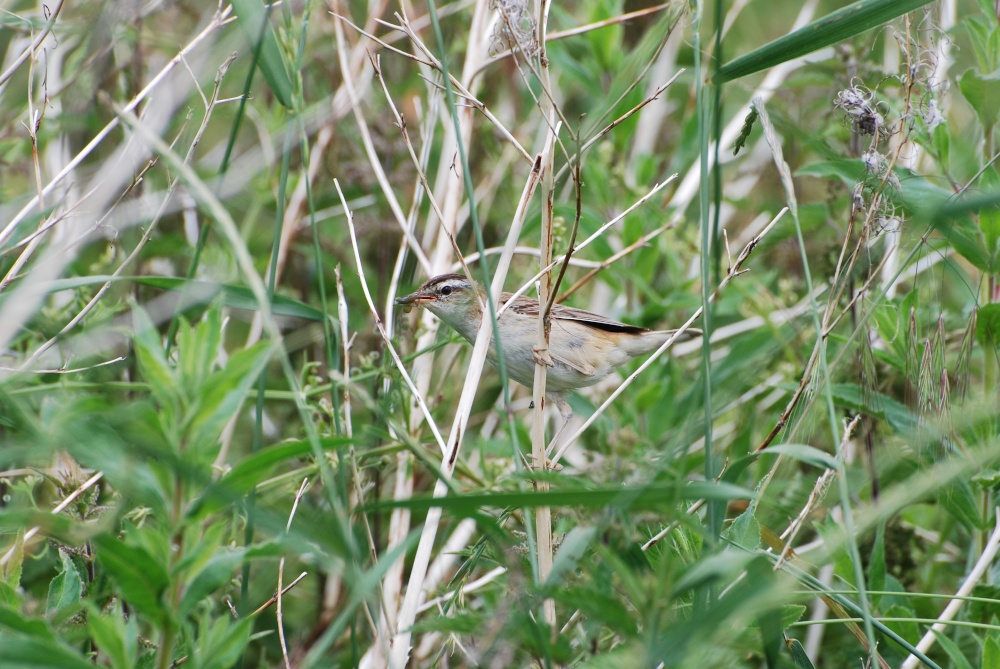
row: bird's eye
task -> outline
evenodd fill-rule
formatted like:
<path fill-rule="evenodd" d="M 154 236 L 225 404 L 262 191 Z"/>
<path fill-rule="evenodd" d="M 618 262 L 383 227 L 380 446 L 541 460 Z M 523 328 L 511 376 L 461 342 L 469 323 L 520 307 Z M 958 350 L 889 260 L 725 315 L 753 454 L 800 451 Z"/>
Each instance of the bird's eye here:
<path fill-rule="evenodd" d="M 446 285 L 441 288 L 441 294 L 446 296 L 451 294 L 452 292 L 452 287 L 447 285 Z"/>

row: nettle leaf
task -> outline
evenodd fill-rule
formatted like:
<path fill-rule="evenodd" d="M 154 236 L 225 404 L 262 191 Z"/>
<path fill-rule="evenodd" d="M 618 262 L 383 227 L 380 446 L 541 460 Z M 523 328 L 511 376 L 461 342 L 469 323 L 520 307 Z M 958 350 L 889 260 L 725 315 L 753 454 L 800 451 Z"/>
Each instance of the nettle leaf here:
<path fill-rule="evenodd" d="M 49 588 L 46 607 L 46 613 L 51 614 L 62 610 L 79 602 L 83 591 L 83 581 L 77 568 L 72 558 L 66 551 L 60 550 L 59 554 L 61 562 L 60 571 L 50 583 Z"/>
<path fill-rule="evenodd" d="M 203 669 L 229 669 L 239 659 L 249 641 L 254 622 L 253 617 L 247 617 L 235 622 L 228 615 L 219 617 L 212 624 L 211 619 L 207 617 L 199 629 L 197 653 L 200 658 L 199 666 Z"/>
<path fill-rule="evenodd" d="M 143 308 L 137 305 L 133 309 L 134 334 L 133 341 L 140 370 L 144 378 L 149 384 L 152 395 L 162 408 L 179 409 L 182 395 L 172 368 L 167 360 L 158 330 Z"/>
<path fill-rule="evenodd" d="M 558 585 L 568 573 L 574 570 L 594 539 L 597 535 L 597 530 L 594 526 L 574 527 L 565 537 L 553 562 L 552 568 L 545 585 L 549 587 Z"/>

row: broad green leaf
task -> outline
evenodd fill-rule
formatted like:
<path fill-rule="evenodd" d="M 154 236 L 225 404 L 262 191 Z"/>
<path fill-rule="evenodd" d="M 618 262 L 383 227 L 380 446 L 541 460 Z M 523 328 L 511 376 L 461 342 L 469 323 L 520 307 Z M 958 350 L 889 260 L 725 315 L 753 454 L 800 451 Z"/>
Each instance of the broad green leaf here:
<path fill-rule="evenodd" d="M 995 631 L 987 634 L 982 647 L 980 669 L 1000 669 L 1000 642 L 998 642 Z"/>
<path fill-rule="evenodd" d="M 981 229 L 967 217 L 964 216 L 941 222 L 936 228 L 958 253 L 980 270 L 990 271 L 991 266 L 995 265 L 995 261 L 991 261 L 990 254 L 987 249 L 985 239 Z"/>
<path fill-rule="evenodd" d="M 187 514 L 189 518 L 215 511 L 247 494 L 251 489 L 269 476 L 277 465 L 293 459 L 311 456 L 313 450 L 307 439 L 273 445 L 241 460 L 224 476 L 206 488 L 202 494 L 190 507 Z M 327 437 L 319 440 L 324 451 L 330 451 L 349 446 L 353 441 L 348 438 Z"/>
<path fill-rule="evenodd" d="M 761 530 L 760 525 L 755 516 L 752 506 L 739 515 L 733 522 L 724 535 L 735 544 L 750 550 L 754 549 L 759 545 L 761 536 Z"/>
<path fill-rule="evenodd" d="M 28 617 L 17 610 L 0 604 L 0 630 L 5 630 L 48 641 L 54 641 L 57 637 L 46 621 Z M 5 639 L 11 636 L 4 634 Z M 1 648 L 4 643 L 0 643 Z"/>
<path fill-rule="evenodd" d="M 833 397 L 837 404 L 859 412 L 863 412 L 885 421 L 897 432 L 904 432 L 915 428 L 917 422 L 916 417 L 907 406 L 893 398 L 881 393 L 870 391 L 866 391 L 856 384 L 833 384 L 831 388 Z"/>
<path fill-rule="evenodd" d="M 993 261 L 992 266 L 997 267 L 996 257 L 1000 251 L 1000 205 L 983 207 L 980 211 L 978 223 L 984 237 L 985 246 Z M 993 193 L 1000 192 L 1000 175 L 997 171 L 995 165 L 986 169 L 982 176 L 982 187 L 985 191 Z"/>
<path fill-rule="evenodd" d="M 158 559 L 142 548 L 103 533 L 94 539 L 98 563 L 107 571 L 111 582 L 129 605 L 147 616 L 160 626 L 165 622 L 167 614 L 162 600 L 162 596 L 169 582 L 169 578 L 164 567 Z"/>
<path fill-rule="evenodd" d="M 598 530 L 594 527 L 586 526 L 582 527 L 574 527 L 566 536 L 562 542 L 554 558 L 551 571 L 544 585 L 545 588 L 557 587 L 566 574 L 574 570 L 596 536 Z"/>
<path fill-rule="evenodd" d="M 257 64 L 277 100 L 285 107 L 291 109 L 293 105 L 292 97 L 293 93 L 292 83 L 289 74 L 289 68 L 279 44 L 273 28 L 269 22 L 269 10 L 261 0 L 233 0 L 232 5 L 251 50 L 259 50 Z"/>
<path fill-rule="evenodd" d="M 177 335 L 178 370 L 183 387 L 188 397 L 196 397 L 204 380 L 212 373 L 222 339 L 222 320 L 219 308 L 210 308 L 197 325 L 191 326 L 182 320 Z"/>
<path fill-rule="evenodd" d="M 886 574 L 885 547 L 885 522 L 884 518 L 879 524 L 876 531 L 876 535 L 869 564 L 869 572 L 868 585 L 870 589 L 876 591 L 885 590 Z M 873 595 L 873 606 L 877 606 L 878 595 Z"/>
<path fill-rule="evenodd" d="M 861 0 L 834 12 L 798 30 L 723 65 L 712 77 L 712 83 L 719 84 L 763 70 L 837 43 L 881 25 L 929 3 L 933 0 Z"/>
<path fill-rule="evenodd" d="M 182 617 L 187 616 L 201 600 L 214 592 L 234 577 L 236 569 L 241 565 L 245 557 L 245 550 L 231 550 L 222 548 L 188 584 L 178 608 L 178 615 Z"/>
<path fill-rule="evenodd" d="M 126 621 L 119 603 L 116 602 L 107 613 L 101 613 L 94 607 L 90 610 L 87 620 L 88 629 L 99 651 L 108 657 L 115 669 L 131 669 L 136 666 L 137 652 L 137 628 L 134 617 Z"/>
<path fill-rule="evenodd" d="M 932 629 L 932 632 L 936 635 L 938 643 L 952 661 L 953 666 L 957 669 L 974 669 L 956 643 L 946 634 Z"/>
<path fill-rule="evenodd" d="M 959 480 L 944 490 L 944 494 L 938 495 L 938 499 L 947 510 L 969 530 L 979 530 L 984 529 L 984 522 L 981 516 L 975 495 L 967 481 Z"/>
<path fill-rule="evenodd" d="M 1000 112 L 1000 73 L 983 75 L 971 68 L 963 73 L 958 79 L 959 87 L 963 96 L 974 109 L 983 127 L 988 129 L 995 123 Z"/>
<path fill-rule="evenodd" d="M 16 590 L 20 585 L 23 566 L 24 548 L 24 529 L 18 531 L 13 547 L 10 550 L 11 556 L 5 565 L 0 565 L 0 569 L 2 569 L 3 583 Z"/>
<path fill-rule="evenodd" d="M 50 583 L 46 607 L 46 614 L 50 615 L 79 602 L 83 591 L 83 581 L 72 558 L 66 551 L 60 550 L 59 554 L 61 562 L 61 567 L 59 572 Z"/>
<path fill-rule="evenodd" d="M 7 669 L 93 669 L 94 665 L 79 654 L 57 642 L 38 638 L 6 637 L 0 643 L 0 667 Z"/>
<path fill-rule="evenodd" d="M 786 641 L 786 646 L 794 664 L 797 669 L 815 669 L 815 668 L 798 639 L 793 638 Z"/>

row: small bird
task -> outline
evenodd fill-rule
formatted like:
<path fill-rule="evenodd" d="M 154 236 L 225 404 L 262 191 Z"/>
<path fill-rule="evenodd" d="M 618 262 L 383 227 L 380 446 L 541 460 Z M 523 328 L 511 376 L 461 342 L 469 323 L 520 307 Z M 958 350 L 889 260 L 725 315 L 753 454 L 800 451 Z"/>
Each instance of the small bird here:
<path fill-rule="evenodd" d="M 554 304 L 550 311 L 551 325 L 548 351 L 551 360 L 546 379 L 546 396 L 556 403 L 563 421 L 553 441 L 574 416 L 564 397 L 566 392 L 595 384 L 632 359 L 654 351 L 675 334 L 676 330 L 653 330 L 621 323 L 585 310 Z M 430 279 L 412 294 L 397 298 L 396 303 L 406 308 L 417 306 L 425 307 L 474 345 L 481 324 L 486 297 L 483 287 L 460 274 L 444 274 Z M 535 367 L 541 360 L 535 348 L 538 336 L 539 303 L 537 299 L 519 295 L 509 306 L 512 294 L 505 292 L 500 295 L 496 309 L 508 305 L 498 319 L 498 331 L 508 376 L 529 388 L 533 386 Z M 498 362 L 495 345 L 491 345 L 486 358 L 495 366 Z M 682 334 L 683 340 L 699 336 L 701 331 L 689 329 Z"/>

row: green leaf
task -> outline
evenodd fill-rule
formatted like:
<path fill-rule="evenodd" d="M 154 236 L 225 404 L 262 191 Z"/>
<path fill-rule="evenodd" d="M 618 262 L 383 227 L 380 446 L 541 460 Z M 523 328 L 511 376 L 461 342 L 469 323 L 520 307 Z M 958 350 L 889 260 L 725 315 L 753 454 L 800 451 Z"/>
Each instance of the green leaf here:
<path fill-rule="evenodd" d="M 980 513 L 976 498 L 968 482 L 963 480 L 958 480 L 946 489 L 944 495 L 939 495 L 938 498 L 944 507 L 969 530 L 983 530 L 985 525 Z"/>
<path fill-rule="evenodd" d="M 932 629 L 937 638 L 938 643 L 951 660 L 956 669 L 974 669 L 961 651 L 957 644 L 946 634 Z"/>
<path fill-rule="evenodd" d="M 99 651 L 108 657 L 114 669 L 133 669 L 136 665 L 138 647 L 137 644 L 138 632 L 134 617 L 126 621 L 121 609 L 120 603 L 116 602 L 107 614 L 100 613 L 95 607 L 91 609 L 87 618 L 88 629 Z"/>
<path fill-rule="evenodd" d="M 86 287 L 103 285 L 108 282 L 115 283 L 132 283 L 153 288 L 184 293 L 184 305 L 194 306 L 208 303 L 220 296 L 223 306 L 252 311 L 258 310 L 259 304 L 251 290 L 247 287 L 204 280 L 188 279 L 180 277 L 88 275 L 89 276 L 60 279 L 41 284 L 39 290 L 49 294 Z M 272 299 L 271 310 L 274 315 L 298 318 L 319 323 L 327 317 L 324 312 L 303 302 L 276 294 Z M 0 293 L 1 306 L 9 293 Z"/>
<path fill-rule="evenodd" d="M 856 384 L 833 384 L 831 388 L 832 394 L 837 405 L 868 414 L 886 422 L 897 432 L 905 432 L 914 429 L 917 423 L 916 417 L 907 406 L 895 399 L 884 394 L 864 389 Z"/>
<path fill-rule="evenodd" d="M 869 586 L 871 590 L 876 591 L 885 590 L 886 572 L 885 549 L 885 520 L 883 519 L 878 525 L 869 565 Z M 878 596 L 874 596 L 873 602 L 877 601 Z"/>
<path fill-rule="evenodd" d="M 980 270 L 990 271 L 995 264 L 986 247 L 986 243 L 982 230 L 970 219 L 964 216 L 941 222 L 936 228 L 958 253 Z"/>
<path fill-rule="evenodd" d="M 94 540 L 98 562 L 107 572 L 111 581 L 129 605 L 147 616 L 159 626 L 166 622 L 166 612 L 162 600 L 162 596 L 169 582 L 169 578 L 165 568 L 158 559 L 143 548 L 103 533 Z"/>
<path fill-rule="evenodd" d="M 987 130 L 997 121 L 997 117 L 1000 112 L 1000 73 L 981 75 L 974 69 L 970 68 L 959 77 L 958 82 L 961 93 L 973 108 L 979 118 L 981 125 Z"/>
<path fill-rule="evenodd" d="M 5 629 L 31 637 L 43 639 L 47 641 L 54 641 L 57 637 L 47 622 L 22 615 L 19 611 L 9 607 L 0 605 L 0 629 Z M 5 640 L 11 635 L 4 635 Z M 5 644 L 0 643 L 0 648 Z"/>
<path fill-rule="evenodd" d="M 553 561 L 552 568 L 544 586 L 545 588 L 558 587 L 565 574 L 573 570 L 597 535 L 597 529 L 589 526 L 579 527 L 573 528 L 565 537 Z"/>
<path fill-rule="evenodd" d="M 94 665 L 75 652 L 52 640 L 45 640 L 37 638 L 5 637 L 0 644 L 0 665 L 5 669 L 94 669 Z"/>
<path fill-rule="evenodd" d="M 992 266 L 997 267 L 996 257 L 1000 251 L 1000 205 L 995 205 L 991 207 L 983 207 L 979 214 L 978 223 L 984 237 L 985 246 L 993 261 Z M 1000 177 L 994 165 L 985 170 L 981 178 L 982 190 L 993 193 L 1000 192 Z"/>
<path fill-rule="evenodd" d="M 6 565 L 7 566 L 0 565 L 0 569 L 2 569 L 2 582 L 15 590 L 20 586 L 23 565 L 24 549 L 24 529 L 19 529 L 13 546 L 10 550 L 11 556 Z"/>
<path fill-rule="evenodd" d="M 881 25 L 908 12 L 930 3 L 933 0 L 860 0 L 831 14 L 732 61 L 720 67 L 712 77 L 712 83 L 719 84 L 766 69 L 839 42 Z M 724 49 L 731 51 L 732 47 L 724 44 Z"/>
<path fill-rule="evenodd" d="M 811 446 L 800 444 L 776 444 L 769 447 L 759 455 L 784 455 L 800 461 L 809 464 L 825 469 L 837 469 L 836 461 L 833 456 L 821 450 Z"/>
<path fill-rule="evenodd" d="M 211 375 L 199 389 L 195 412 L 189 419 L 185 432 L 189 446 L 199 450 L 216 442 L 225 425 L 242 404 L 249 390 L 267 363 L 272 346 L 269 342 L 261 342 L 253 347 L 238 352 L 232 356 L 224 369 Z"/>
<path fill-rule="evenodd" d="M 979 310 L 976 319 L 976 336 L 981 345 L 988 350 L 995 350 L 1000 344 L 1000 303 L 991 303 L 983 305 Z"/>
<path fill-rule="evenodd" d="M 221 549 L 190 582 L 185 589 L 183 597 L 178 608 L 178 614 L 182 617 L 188 615 L 201 600 L 214 592 L 233 578 L 236 568 L 242 564 L 245 554 L 245 550 L 237 550 Z"/>
<path fill-rule="evenodd" d="M 980 669 L 1000 669 L 1000 645 L 994 633 L 990 633 L 986 637 L 983 643 L 981 656 Z"/>
<path fill-rule="evenodd" d="M 293 105 L 292 101 L 293 91 L 288 67 L 274 31 L 268 20 L 270 10 L 259 0 L 233 0 L 232 5 L 251 49 L 259 49 L 257 64 L 278 101 L 285 107 L 291 109 Z"/>
<path fill-rule="evenodd" d="M 752 506 L 736 518 L 726 532 L 725 535 L 735 544 L 750 550 L 756 549 L 760 542 L 761 535 L 761 531 L 759 522 L 756 518 Z"/>
<path fill-rule="evenodd" d="M 196 397 L 204 380 L 210 375 L 215 365 L 222 339 L 222 321 L 219 308 L 210 308 L 201 320 L 194 328 L 182 320 L 177 333 L 177 350 L 179 375 L 188 397 Z"/>
<path fill-rule="evenodd" d="M 798 639 L 791 638 L 786 642 L 786 646 L 791 656 L 795 666 L 799 669 L 815 669 L 815 668 Z"/>
<path fill-rule="evenodd" d="M 72 558 L 66 551 L 60 550 L 59 554 L 61 562 L 60 572 L 56 575 L 50 583 L 47 600 L 46 609 L 47 615 L 60 611 L 79 602 L 83 591 L 83 581 Z"/>
<path fill-rule="evenodd" d="M 182 396 L 171 366 L 167 361 L 159 333 L 149 316 L 141 306 L 135 305 L 133 309 L 134 334 L 133 341 L 140 370 L 144 378 L 150 385 L 151 392 L 161 408 L 172 408 L 175 412 L 179 407 Z"/>

